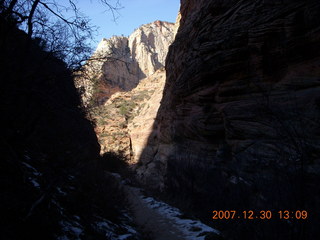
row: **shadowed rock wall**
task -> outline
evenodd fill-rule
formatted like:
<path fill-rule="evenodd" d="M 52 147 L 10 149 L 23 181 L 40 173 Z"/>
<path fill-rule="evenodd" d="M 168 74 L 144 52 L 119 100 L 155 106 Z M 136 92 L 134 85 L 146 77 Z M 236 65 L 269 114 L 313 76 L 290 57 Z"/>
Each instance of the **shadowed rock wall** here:
<path fill-rule="evenodd" d="M 320 1 L 220 1 L 216 0 L 206 1 L 183 0 L 181 4 L 181 17 L 180 26 L 175 40 L 170 48 L 166 62 L 167 80 L 161 105 L 146 149 L 140 159 L 140 164 L 137 168 L 141 181 L 156 188 L 163 189 L 184 202 L 205 215 L 209 220 L 212 209 L 258 209 L 262 210 L 289 209 L 308 209 L 312 212 L 319 211 L 319 195 L 320 137 L 319 119 L 320 115 L 320 28 Z M 312 218 L 307 227 L 295 222 L 291 224 L 268 222 L 268 229 L 258 225 L 251 226 L 240 224 L 224 226 L 237 233 L 229 237 L 236 239 L 267 237 L 275 237 L 281 239 L 298 239 L 289 234 L 304 234 L 304 239 L 311 239 L 312 234 L 319 233 L 315 226 L 316 219 Z M 272 229 L 280 230 L 274 235 Z"/>
<path fill-rule="evenodd" d="M 99 145 L 91 122 L 85 118 L 85 113 L 81 107 L 80 98 L 74 85 L 71 73 L 63 62 L 54 57 L 52 53 L 44 51 L 23 32 L 0 17 L 0 80 L 1 84 L 0 107 L 1 116 L 0 157 L 0 210 L 1 214 L 0 223 L 0 239 L 14 240 L 19 239 L 106 239 L 106 234 L 115 236 L 128 233 L 120 219 L 127 219 L 123 214 L 125 199 L 114 179 L 106 176 L 99 158 Z"/>

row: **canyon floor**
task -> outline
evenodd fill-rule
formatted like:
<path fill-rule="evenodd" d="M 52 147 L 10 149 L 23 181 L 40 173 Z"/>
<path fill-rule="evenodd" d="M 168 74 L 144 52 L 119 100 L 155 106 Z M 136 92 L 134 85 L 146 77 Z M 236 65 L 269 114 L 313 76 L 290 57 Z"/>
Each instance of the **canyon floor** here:
<path fill-rule="evenodd" d="M 124 190 L 127 195 L 130 208 L 133 214 L 133 220 L 134 222 L 147 240 L 194 240 L 217 239 L 220 232 L 202 223 L 198 220 L 185 218 L 183 213 L 178 209 L 163 202 L 147 196 L 143 193 L 143 189 L 141 188 L 129 185 L 122 181 L 120 175 L 113 173 L 113 174 L 123 185 Z"/>

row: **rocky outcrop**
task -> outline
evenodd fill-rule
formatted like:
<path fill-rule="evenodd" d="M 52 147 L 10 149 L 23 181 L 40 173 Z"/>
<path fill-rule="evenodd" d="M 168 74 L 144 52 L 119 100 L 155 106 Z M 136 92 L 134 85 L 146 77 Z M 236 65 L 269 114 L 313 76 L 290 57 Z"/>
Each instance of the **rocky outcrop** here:
<path fill-rule="evenodd" d="M 180 27 L 174 42 L 170 48 L 166 62 L 167 80 L 161 105 L 147 146 L 140 158 L 140 164 L 137 168 L 141 181 L 158 188 L 162 187 L 181 199 L 186 198 L 192 202 L 193 209 L 199 206 L 200 211 L 216 209 L 255 209 L 308 208 L 317 213 L 320 200 L 314 193 L 320 191 L 316 183 L 320 180 L 320 149 L 319 145 L 320 89 L 320 32 L 319 28 L 320 10 L 320 1 L 220 1 L 216 0 L 206 1 L 182 0 Z M 310 239 L 317 231 L 311 223 L 305 233 L 305 239 Z M 281 223 L 279 227 L 284 240 L 287 236 L 289 226 Z M 235 239 L 241 239 L 246 233 L 246 228 L 242 228 Z M 259 240 L 260 229 L 250 236 Z M 269 238 L 274 237 L 273 232 L 270 228 L 266 233 Z M 301 233 L 301 229 L 294 224 L 293 231 Z"/>
<path fill-rule="evenodd" d="M 129 37 L 129 46 L 132 58 L 138 63 L 140 71 L 137 79 L 142 79 L 154 73 L 158 69 L 164 67 L 166 57 L 170 45 L 174 39 L 174 29 L 175 25 L 173 23 L 163 22 L 158 20 L 150 24 L 143 25 L 133 32 Z"/>
<path fill-rule="evenodd" d="M 99 45 L 93 58 L 107 57 L 107 61 L 103 62 L 99 62 L 93 61 L 88 63 L 90 75 L 95 75 L 92 70 L 96 70 L 104 80 L 99 83 L 108 85 L 104 88 L 109 90 L 110 95 L 99 94 L 105 98 L 110 98 L 102 105 L 98 106 L 91 111 L 93 117 L 96 122 L 96 131 L 101 147 L 101 154 L 108 152 L 115 152 L 121 154 L 131 163 L 137 163 L 143 150 L 153 126 L 162 95 L 165 79 L 165 72 L 163 68 L 169 45 L 171 44 L 178 28 L 178 23 L 174 24 L 158 21 L 152 22 L 154 23 L 143 25 L 132 33 L 129 38 L 121 37 L 114 37 L 108 40 L 104 39 Z M 93 82 L 87 81 L 87 90 Z M 117 92 L 117 88 L 126 91 Z"/>
<path fill-rule="evenodd" d="M 161 21 L 156 21 L 152 23 L 143 25 L 138 28 L 128 37 L 119 37 L 115 36 L 109 39 L 103 39 L 99 44 L 95 52 L 82 71 L 76 79 L 78 88 L 83 88 L 83 97 L 85 105 L 92 105 L 92 101 L 98 104 L 105 102 L 112 94 L 120 90 L 129 91 L 136 87 L 140 80 L 150 76 L 164 66 L 165 60 L 169 46 L 173 41 L 175 34 L 175 24 Z"/>
<path fill-rule="evenodd" d="M 101 58 L 105 60 L 101 61 L 93 61 L 93 64 L 98 64 L 94 66 L 96 71 L 100 72 L 102 78 L 101 80 L 107 83 L 111 86 L 117 86 L 121 89 L 125 90 L 129 90 L 133 88 L 138 84 L 139 78 L 139 63 L 133 58 L 128 44 L 129 44 L 128 38 L 124 37 L 119 37 L 115 36 L 110 39 L 103 39 L 99 44 L 92 58 Z"/>
<path fill-rule="evenodd" d="M 105 104 L 94 109 L 93 108 L 92 115 L 96 123 L 96 131 L 101 147 L 101 154 L 108 152 L 114 152 L 123 155 L 128 162 L 133 163 L 137 163 L 140 158 L 140 155 L 145 146 L 149 136 L 153 128 L 153 123 L 159 107 L 165 81 L 165 70 L 162 68 L 147 78 L 141 80 L 137 87 L 130 91 L 126 92 L 119 92 L 112 95 Z"/>

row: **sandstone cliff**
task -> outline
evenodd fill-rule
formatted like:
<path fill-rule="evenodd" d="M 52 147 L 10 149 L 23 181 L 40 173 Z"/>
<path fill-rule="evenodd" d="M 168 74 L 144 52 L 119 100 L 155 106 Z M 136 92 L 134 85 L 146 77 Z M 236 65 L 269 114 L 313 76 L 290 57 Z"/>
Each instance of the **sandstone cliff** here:
<path fill-rule="evenodd" d="M 99 44 L 95 52 L 82 71 L 76 81 L 78 88 L 82 88 L 84 104 L 89 105 L 94 103 L 101 104 L 114 93 L 123 90 L 128 91 L 136 87 L 140 80 L 151 75 L 164 66 L 165 60 L 169 46 L 173 41 L 175 34 L 175 24 L 161 21 L 156 21 L 152 23 L 143 25 L 138 28 L 128 37 L 119 37 L 115 36 L 109 39 L 103 39 Z"/>
<path fill-rule="evenodd" d="M 141 80 L 137 87 L 130 91 L 126 92 L 119 92 L 112 95 L 104 105 L 94 108 L 92 114 L 96 122 L 96 131 L 101 147 L 101 154 L 108 152 L 114 152 L 122 154 L 130 163 L 137 163 L 140 157 L 140 155 L 145 146 L 153 127 L 153 123 L 159 107 L 165 81 L 165 70 L 162 68 L 147 78 Z"/>
<path fill-rule="evenodd" d="M 178 198 L 190 200 L 193 208 L 199 207 L 203 213 L 205 207 L 220 209 L 249 209 L 310 208 L 317 213 L 320 202 L 319 195 L 320 189 L 317 183 L 320 179 L 320 134 L 319 130 L 320 106 L 320 31 L 319 27 L 320 9 L 320 1 L 250 1 L 182 0 L 180 27 L 174 42 L 170 48 L 166 62 L 167 80 L 161 105 L 145 151 L 141 155 L 137 171 L 142 181 L 156 188 L 164 188 Z M 254 232 L 247 227 L 239 229 L 238 236 L 230 238 L 241 239 L 251 231 L 250 238 L 258 239 L 262 231 L 269 240 L 273 235 L 272 226 L 281 232 L 282 239 L 287 239 L 289 233 L 284 230 L 292 227 L 292 231 L 302 233 L 299 225 L 283 223 L 271 224 L 268 232 L 256 227 Z M 310 239 L 318 231 L 314 225 L 308 224 L 304 239 Z M 310 221 L 317 222 L 315 218 Z"/>

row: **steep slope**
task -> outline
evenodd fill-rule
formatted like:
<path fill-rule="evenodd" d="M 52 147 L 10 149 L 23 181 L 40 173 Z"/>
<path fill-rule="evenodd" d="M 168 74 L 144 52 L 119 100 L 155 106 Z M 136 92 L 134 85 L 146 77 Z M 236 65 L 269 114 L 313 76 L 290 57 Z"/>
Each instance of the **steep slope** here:
<path fill-rule="evenodd" d="M 94 56 L 109 56 L 106 61 L 99 62 L 95 61 L 89 62 L 88 70 L 93 77 L 95 69 L 99 71 L 103 78 L 107 78 L 109 83 L 109 95 L 103 94 L 105 98 L 109 98 L 104 104 L 91 109 L 92 116 L 96 123 L 96 131 L 101 147 L 101 154 L 108 152 L 113 152 L 121 154 L 131 163 L 137 163 L 144 148 L 153 125 L 154 120 L 157 113 L 162 95 L 165 79 L 165 72 L 163 66 L 168 49 L 176 33 L 178 24 L 179 17 L 177 23 L 173 24 L 159 21 L 144 25 L 134 31 L 128 39 L 124 37 L 114 37 L 108 40 L 103 40 L 99 45 Z M 126 91 L 116 92 L 121 89 Z M 101 69 L 104 69 L 102 74 Z"/>
<path fill-rule="evenodd" d="M 112 94 L 120 90 L 128 91 L 136 87 L 140 80 L 151 75 L 164 66 L 165 59 L 168 49 L 174 38 L 175 24 L 161 21 L 156 21 L 152 23 L 143 25 L 138 28 L 128 37 L 119 37 L 115 36 L 109 39 L 103 39 L 99 44 L 95 52 L 82 71 L 76 81 L 78 88 L 83 88 L 83 98 L 86 105 L 100 104 L 105 102 Z"/>
<path fill-rule="evenodd" d="M 130 91 L 126 92 L 119 92 L 112 95 L 105 104 L 95 108 L 92 111 L 92 115 L 96 123 L 96 131 L 101 147 L 101 154 L 108 152 L 115 152 L 123 155 L 126 159 L 132 163 L 138 162 L 141 153 L 149 136 L 155 118 L 159 107 L 165 81 L 165 73 L 164 69 L 160 69 L 152 75 L 140 81 L 137 87 Z"/>
<path fill-rule="evenodd" d="M 189 199 L 191 207 L 203 213 L 208 219 L 212 209 L 272 210 L 291 209 L 308 209 L 312 212 L 319 212 L 320 201 L 319 194 L 320 134 L 319 130 L 320 106 L 320 69 L 320 34 L 319 27 L 320 1 L 222 1 L 214 0 L 206 1 L 184 0 L 182 1 L 180 27 L 174 42 L 170 48 L 166 62 L 167 80 L 162 101 L 152 133 L 149 138 L 147 146 L 140 158 L 140 164 L 137 168 L 141 181 L 156 188 L 163 188 L 180 200 Z M 274 219 L 264 225 L 229 222 L 224 226 L 232 232 L 229 239 L 272 239 L 299 239 L 290 235 L 300 236 L 304 239 L 312 239 L 320 233 L 315 224 L 320 218 L 312 214 L 308 223 L 278 221 Z"/>

